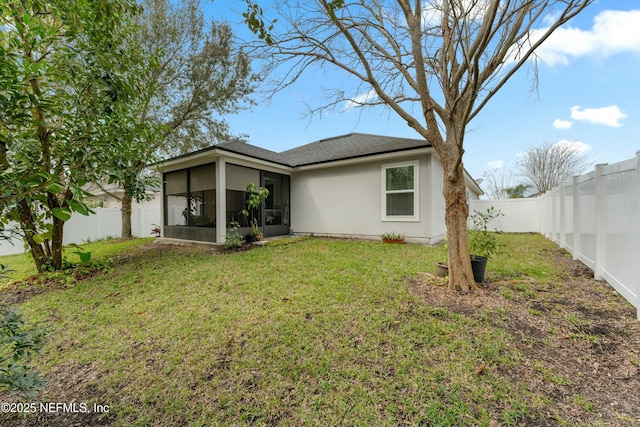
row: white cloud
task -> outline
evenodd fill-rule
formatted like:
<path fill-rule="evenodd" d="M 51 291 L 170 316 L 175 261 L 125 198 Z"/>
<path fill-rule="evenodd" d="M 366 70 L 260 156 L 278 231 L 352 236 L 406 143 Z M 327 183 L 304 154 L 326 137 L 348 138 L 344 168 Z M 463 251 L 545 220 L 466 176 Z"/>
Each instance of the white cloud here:
<path fill-rule="evenodd" d="M 611 106 L 599 108 L 583 108 L 579 106 L 575 106 L 571 107 L 571 118 L 575 120 L 587 121 L 592 124 L 598 124 L 613 127 L 622 127 L 620 121 L 628 116 L 623 113 L 617 105 L 611 105 Z"/>
<path fill-rule="evenodd" d="M 568 64 L 570 58 L 590 55 L 605 57 L 626 52 L 640 54 L 640 10 L 620 11 L 606 10 L 597 15 L 594 19 L 593 27 L 587 31 L 573 27 L 562 27 L 556 30 L 536 51 L 537 56 L 547 65 Z M 538 39 L 546 29 L 540 29 L 532 32 L 532 40 Z"/>
<path fill-rule="evenodd" d="M 487 166 L 491 169 L 501 169 L 504 165 L 504 161 L 500 160 L 499 160 L 488 161 Z"/>
<path fill-rule="evenodd" d="M 557 129 L 566 130 L 571 128 L 573 124 L 573 122 L 559 119 L 555 119 L 553 123 L 553 128 Z"/>
<path fill-rule="evenodd" d="M 573 151 L 577 154 L 582 154 L 590 150 L 591 146 L 587 144 L 580 141 L 561 140 L 552 145 L 557 146 L 562 146 L 567 148 Z"/>
<path fill-rule="evenodd" d="M 372 89 L 362 94 L 358 95 L 350 100 L 346 101 L 342 112 L 347 112 L 353 109 L 369 102 L 375 101 L 378 97 L 374 89 Z"/>

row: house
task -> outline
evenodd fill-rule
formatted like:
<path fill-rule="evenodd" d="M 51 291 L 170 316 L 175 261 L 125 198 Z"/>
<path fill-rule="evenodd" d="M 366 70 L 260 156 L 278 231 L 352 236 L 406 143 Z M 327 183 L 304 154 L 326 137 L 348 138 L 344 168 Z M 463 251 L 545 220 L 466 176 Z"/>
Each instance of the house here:
<path fill-rule="evenodd" d="M 163 238 L 223 243 L 230 223 L 235 220 L 247 227 L 241 212 L 246 206 L 246 185 L 252 183 L 267 188 L 269 193 L 259 214 L 259 220 L 266 237 L 286 234 L 365 238 L 373 239 L 386 232 L 404 233 L 408 242 L 434 243 L 444 238 L 446 231 L 444 219 L 443 168 L 433 148 L 423 140 L 354 133 L 311 143 L 278 153 L 238 141 L 229 141 L 198 151 L 165 160 L 157 165 L 163 176 L 162 202 Z M 465 172 L 468 199 L 477 199 L 483 192 L 473 179 Z M 238 231 L 248 234 L 249 227 Z"/>
<path fill-rule="evenodd" d="M 121 209 L 121 204 L 120 200 L 124 195 L 124 190 L 116 185 L 112 184 L 96 185 L 98 184 L 88 184 L 82 188 L 92 195 L 85 196 L 84 202 L 92 208 Z M 139 203 L 134 200 L 132 202 L 132 209 L 143 208 L 153 208 L 160 209 L 160 199 L 158 196 L 160 192 L 160 188 L 154 187 L 145 191 L 147 199 Z"/>

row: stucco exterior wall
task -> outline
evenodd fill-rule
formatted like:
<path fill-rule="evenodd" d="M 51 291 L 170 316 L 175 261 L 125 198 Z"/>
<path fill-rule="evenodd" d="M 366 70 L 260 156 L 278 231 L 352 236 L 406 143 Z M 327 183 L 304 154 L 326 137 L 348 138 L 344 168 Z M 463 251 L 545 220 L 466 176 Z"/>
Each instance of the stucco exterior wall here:
<path fill-rule="evenodd" d="M 443 188 L 444 170 L 441 163 L 435 156 L 431 156 L 430 169 L 431 183 L 430 188 L 431 206 L 430 204 L 431 216 L 431 238 L 433 243 L 443 240 L 446 236 L 445 211 L 446 210 L 444 197 L 443 194 Z"/>
<path fill-rule="evenodd" d="M 291 180 L 291 225 L 294 233 L 379 239 L 379 235 L 386 232 L 404 233 L 408 241 L 431 243 L 434 235 L 431 230 L 433 224 L 431 207 L 434 191 L 430 188 L 434 184 L 430 164 L 430 155 L 424 154 L 379 161 L 299 171 L 293 172 Z M 418 161 L 419 221 L 382 221 L 382 166 L 386 164 Z M 437 190 L 436 194 L 441 195 L 441 190 Z"/>

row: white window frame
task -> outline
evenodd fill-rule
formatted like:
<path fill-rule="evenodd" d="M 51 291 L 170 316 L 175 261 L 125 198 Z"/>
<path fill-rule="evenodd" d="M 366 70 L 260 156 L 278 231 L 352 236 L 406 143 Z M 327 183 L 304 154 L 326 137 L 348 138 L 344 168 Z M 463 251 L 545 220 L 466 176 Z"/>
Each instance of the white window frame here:
<path fill-rule="evenodd" d="M 389 222 L 419 222 L 419 189 L 420 185 L 419 176 L 419 160 L 414 160 L 412 161 L 399 162 L 397 163 L 383 164 L 381 168 L 381 189 L 382 221 Z M 387 169 L 402 167 L 406 167 L 409 166 L 413 166 L 414 180 L 413 178 L 414 186 L 413 190 L 403 190 L 387 191 L 386 186 L 386 177 Z M 412 191 L 414 196 L 413 200 L 414 204 L 413 215 L 387 215 L 387 194 L 398 193 L 407 193 Z"/>

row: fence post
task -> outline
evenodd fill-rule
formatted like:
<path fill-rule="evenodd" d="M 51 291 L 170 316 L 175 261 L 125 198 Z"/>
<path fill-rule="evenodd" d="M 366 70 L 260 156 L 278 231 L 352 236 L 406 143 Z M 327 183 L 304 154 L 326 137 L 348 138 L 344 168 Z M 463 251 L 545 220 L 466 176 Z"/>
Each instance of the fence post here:
<path fill-rule="evenodd" d="M 559 206 L 559 222 L 558 220 L 559 228 L 559 238 L 560 246 L 567 250 L 566 229 L 565 219 L 566 203 L 566 194 L 565 187 L 562 183 L 558 189 L 559 199 L 560 197 Z"/>
<path fill-rule="evenodd" d="M 573 200 L 573 252 L 572 256 L 574 260 L 578 259 L 578 255 L 581 249 L 580 247 L 581 241 L 581 230 L 580 223 L 581 219 L 580 214 L 580 200 L 578 190 L 578 184 L 579 176 L 573 176 L 572 184 Z"/>
<path fill-rule="evenodd" d="M 604 280 L 602 274 L 606 260 L 606 198 L 604 176 L 604 170 L 607 164 L 596 164 L 595 173 L 596 199 L 595 198 L 596 216 L 595 245 L 595 258 L 594 279 L 600 281 Z"/>
<path fill-rule="evenodd" d="M 104 210 L 104 207 L 100 207 L 95 209 L 96 213 L 97 233 L 98 237 L 99 237 L 103 235 L 102 229 L 103 231 L 104 225 L 103 227 L 104 217 L 105 215 L 103 214 Z"/>
<path fill-rule="evenodd" d="M 557 198 L 556 196 L 559 190 L 558 187 L 555 187 L 550 190 L 551 192 L 550 196 L 551 198 L 551 239 L 557 244 L 561 247 L 560 236 L 560 226 L 559 221 L 556 221 L 557 217 L 558 217 L 557 213 L 560 208 L 559 204 L 557 202 Z"/>
<path fill-rule="evenodd" d="M 543 234 L 545 237 L 549 238 L 550 234 L 549 233 L 549 213 L 550 211 L 548 195 L 549 194 L 545 193 L 541 196 L 543 201 L 543 210 L 541 216 L 543 222 L 542 226 Z"/>
<path fill-rule="evenodd" d="M 555 243 L 557 243 L 557 239 L 555 237 L 555 215 L 554 215 L 556 207 L 555 205 L 554 198 L 553 189 L 549 189 L 546 193 L 549 199 L 548 216 L 549 214 L 549 230 L 548 228 L 549 238 Z"/>
<path fill-rule="evenodd" d="M 633 250 L 635 254 L 640 254 L 640 150 L 636 152 L 635 177 L 635 188 L 634 201 L 635 207 L 634 211 L 635 213 L 632 221 L 633 225 L 632 234 L 633 232 Z M 635 308 L 636 306 L 637 319 L 640 320 L 640 265 L 636 263 L 631 267 L 635 269 L 635 273 L 633 275 L 635 283 L 631 285 L 636 297 Z"/>

